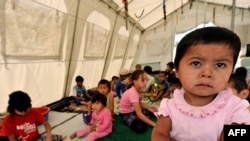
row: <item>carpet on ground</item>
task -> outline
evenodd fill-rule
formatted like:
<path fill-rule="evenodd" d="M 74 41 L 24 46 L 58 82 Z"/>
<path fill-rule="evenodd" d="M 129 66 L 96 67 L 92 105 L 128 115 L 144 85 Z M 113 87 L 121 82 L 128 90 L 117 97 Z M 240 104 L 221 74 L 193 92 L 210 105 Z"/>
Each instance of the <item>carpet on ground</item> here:
<path fill-rule="evenodd" d="M 142 134 L 138 134 L 133 131 L 128 127 L 123 124 L 119 117 L 119 115 L 115 115 L 115 120 L 113 122 L 113 132 L 107 136 L 103 138 L 96 140 L 99 141 L 150 141 L 151 139 L 151 134 L 153 127 L 149 126 L 148 127 L 146 132 Z M 73 140 L 76 141 L 80 141 L 79 137 Z M 156 121 L 156 118 L 152 118 L 152 120 Z"/>

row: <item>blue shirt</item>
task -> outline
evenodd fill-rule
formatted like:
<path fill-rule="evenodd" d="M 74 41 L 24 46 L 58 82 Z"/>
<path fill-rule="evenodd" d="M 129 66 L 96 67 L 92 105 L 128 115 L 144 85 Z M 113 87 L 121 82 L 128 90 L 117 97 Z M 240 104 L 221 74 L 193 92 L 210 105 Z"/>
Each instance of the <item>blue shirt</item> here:
<path fill-rule="evenodd" d="M 116 93 L 116 94 L 119 98 L 120 99 L 122 94 L 126 89 L 126 85 L 122 82 L 124 81 L 118 80 L 117 80 L 115 89 Z"/>
<path fill-rule="evenodd" d="M 167 80 L 165 80 L 165 81 L 161 83 L 160 81 L 158 85 L 159 87 L 164 86 L 165 86 L 165 90 L 164 88 L 163 93 L 168 92 L 166 91 L 170 90 L 170 86 Z"/>
<path fill-rule="evenodd" d="M 85 86 L 79 87 L 76 85 L 75 84 L 74 88 L 73 88 L 76 93 L 76 96 L 79 97 L 85 98 L 86 94 L 86 90 Z"/>

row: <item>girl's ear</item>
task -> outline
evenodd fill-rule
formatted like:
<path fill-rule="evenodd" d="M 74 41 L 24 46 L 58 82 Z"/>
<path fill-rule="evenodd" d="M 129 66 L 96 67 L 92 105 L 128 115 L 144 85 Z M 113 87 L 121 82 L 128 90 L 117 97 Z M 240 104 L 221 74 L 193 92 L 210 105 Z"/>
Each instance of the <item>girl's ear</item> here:
<path fill-rule="evenodd" d="M 249 90 L 247 89 L 242 90 L 239 94 L 239 95 L 242 99 L 246 99 L 247 98 L 249 94 Z"/>

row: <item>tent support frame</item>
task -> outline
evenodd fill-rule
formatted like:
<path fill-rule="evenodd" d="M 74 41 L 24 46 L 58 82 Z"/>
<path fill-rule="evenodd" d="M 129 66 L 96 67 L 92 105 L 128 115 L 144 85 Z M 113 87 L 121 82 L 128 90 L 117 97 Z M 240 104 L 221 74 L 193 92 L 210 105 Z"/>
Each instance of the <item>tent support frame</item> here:
<path fill-rule="evenodd" d="M 69 59 L 67 72 L 66 77 L 65 85 L 64 89 L 64 93 L 63 97 L 66 97 L 67 95 L 67 90 L 68 86 L 67 88 L 69 82 L 69 78 L 71 67 L 72 63 L 71 65 L 73 53 L 75 43 L 76 29 L 77 24 L 78 20 L 79 9 L 80 5 L 80 0 L 78 0 L 77 3 L 78 7 L 77 5 L 76 16 L 74 27 L 73 38 L 71 49 L 69 55 L 70 53 Z"/>

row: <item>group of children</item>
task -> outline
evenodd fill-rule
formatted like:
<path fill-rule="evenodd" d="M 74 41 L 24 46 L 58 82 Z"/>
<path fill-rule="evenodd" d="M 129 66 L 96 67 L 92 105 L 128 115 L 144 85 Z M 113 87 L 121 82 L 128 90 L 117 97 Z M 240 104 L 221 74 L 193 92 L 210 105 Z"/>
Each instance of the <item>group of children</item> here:
<path fill-rule="evenodd" d="M 243 78 L 233 73 L 234 68 L 238 57 L 241 46 L 239 37 L 234 33 L 226 28 L 218 27 L 206 27 L 194 31 L 185 36 L 178 44 L 174 61 L 175 74 L 178 79 L 174 78 L 170 80 L 169 92 L 166 91 L 161 94 L 162 100 L 159 108 L 154 107 L 147 105 L 141 101 L 142 95 L 141 91 L 146 87 L 148 81 L 148 77 L 147 73 L 139 68 L 130 75 L 129 82 L 129 87 L 124 88 L 124 78 L 117 81 L 122 86 L 114 91 L 124 92 L 122 95 L 116 94 L 119 98 L 119 115 L 122 122 L 131 129 L 137 133 L 144 133 L 148 125 L 153 127 L 151 138 L 152 141 L 159 141 L 163 140 L 168 141 L 215 141 L 224 141 L 224 134 L 223 129 L 224 125 L 238 124 L 249 125 L 250 123 L 249 102 L 245 99 L 249 94 Z M 50 141 L 52 137 L 50 126 L 41 115 L 32 109 L 29 97 L 25 94 L 26 100 L 12 102 L 14 93 L 10 97 L 8 111 L 10 113 L 5 119 L 3 123 L 3 133 L 11 140 L 17 140 L 23 138 L 37 139 L 40 138 L 39 134 L 33 123 L 38 121 L 44 125 L 47 133 L 46 140 Z M 103 79 L 99 81 L 97 89 L 98 93 L 90 98 L 93 112 L 89 111 L 89 113 L 92 117 L 88 126 L 73 133 L 70 138 L 80 137 L 87 134 L 86 140 L 95 140 L 112 133 L 112 128 L 114 101 L 115 94 L 111 91 L 111 85 L 109 81 Z M 165 81 L 161 80 L 161 71 L 159 74 L 161 84 L 166 88 Z M 152 120 L 148 116 L 156 116 L 156 121 Z M 23 92 L 17 92 L 18 96 L 22 96 Z M 169 72 L 170 75 L 174 72 Z M 126 73 L 121 74 L 126 76 Z M 19 124 L 20 120 L 23 123 Z M 25 129 L 27 126 L 29 130 Z M 18 130 L 21 129 L 22 133 Z M 88 99 L 84 97 L 84 100 Z"/>

